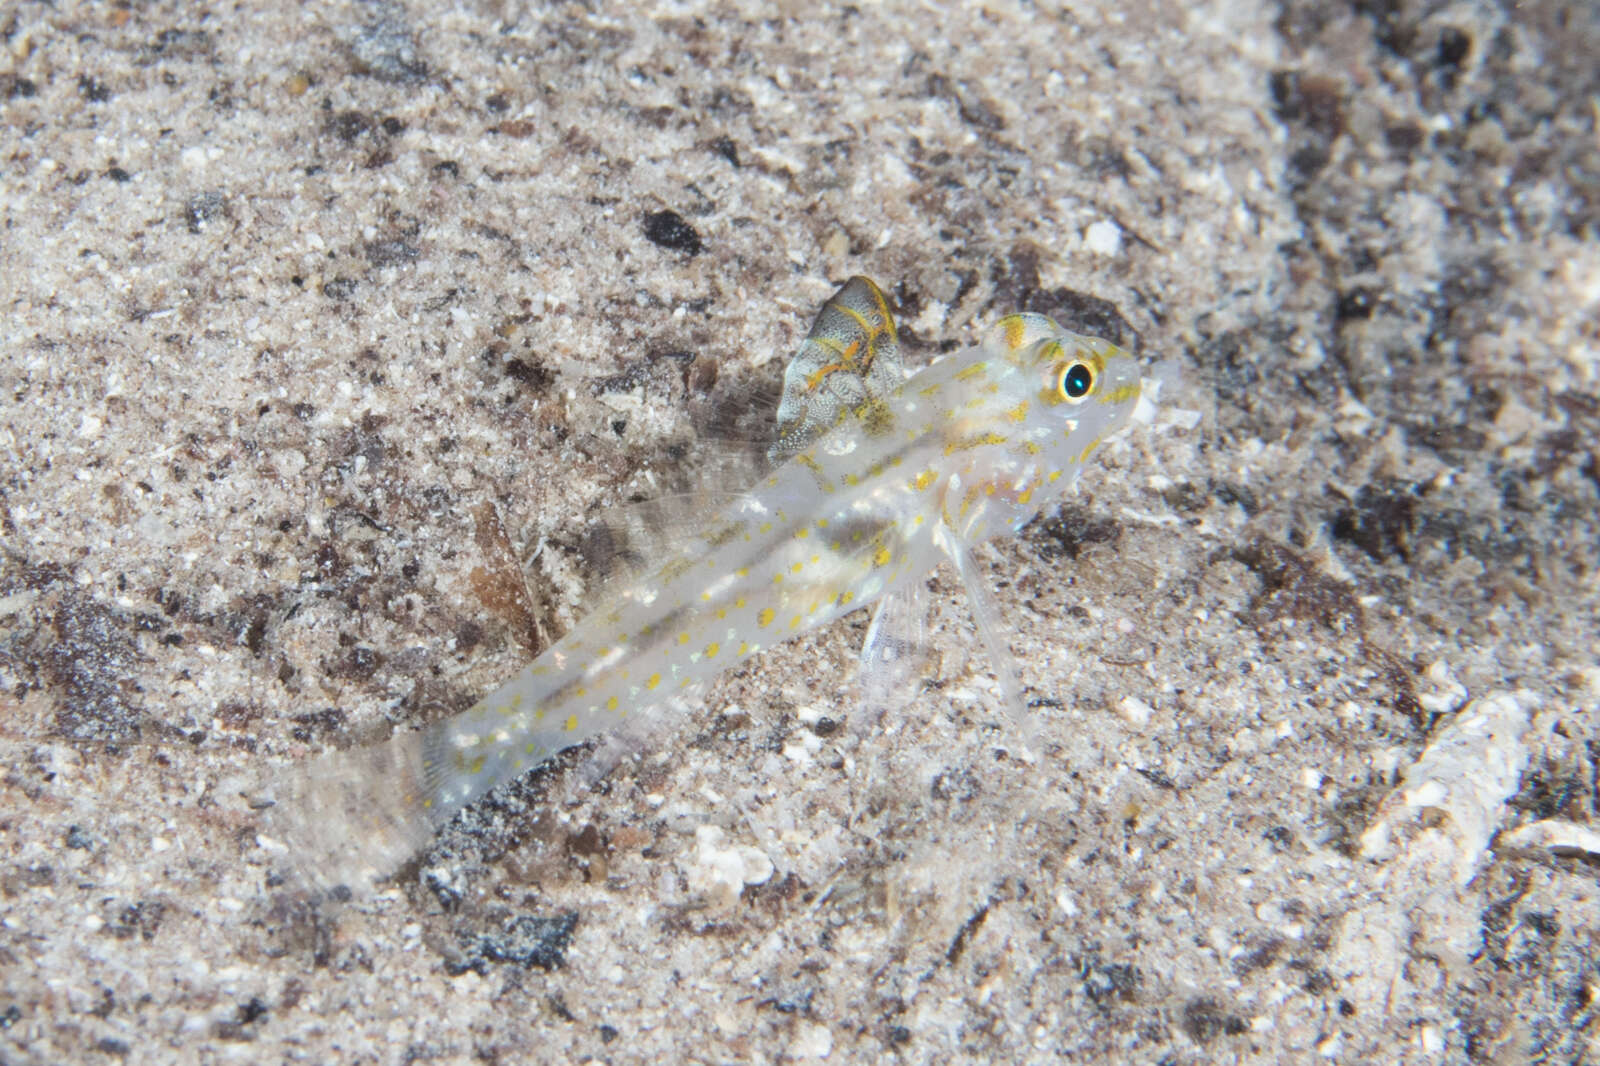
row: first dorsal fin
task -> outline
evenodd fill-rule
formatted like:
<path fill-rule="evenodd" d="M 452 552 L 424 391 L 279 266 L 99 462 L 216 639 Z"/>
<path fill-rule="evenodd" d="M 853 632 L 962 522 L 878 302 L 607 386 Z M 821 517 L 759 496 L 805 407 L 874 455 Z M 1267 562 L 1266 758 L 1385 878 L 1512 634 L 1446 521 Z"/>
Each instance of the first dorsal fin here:
<path fill-rule="evenodd" d="M 866 417 L 905 381 L 896 325 L 885 294 L 871 279 L 859 275 L 851 277 L 823 306 L 802 345 L 786 367 L 777 415 L 777 437 L 768 454 L 778 464 L 797 453 L 848 415 Z"/>

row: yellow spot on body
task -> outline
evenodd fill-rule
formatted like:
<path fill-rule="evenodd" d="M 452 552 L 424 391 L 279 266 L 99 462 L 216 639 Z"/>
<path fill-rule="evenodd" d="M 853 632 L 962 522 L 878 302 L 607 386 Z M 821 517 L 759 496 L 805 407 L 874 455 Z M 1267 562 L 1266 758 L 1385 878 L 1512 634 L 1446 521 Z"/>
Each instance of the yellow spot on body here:
<path fill-rule="evenodd" d="M 913 483 L 915 488 L 919 491 L 925 490 L 935 482 L 936 476 L 932 470 L 926 470 L 921 473 L 915 478 Z"/>
<path fill-rule="evenodd" d="M 890 561 L 891 555 L 890 551 L 885 547 L 880 547 L 874 556 L 874 565 L 879 566 L 884 566 Z"/>
<path fill-rule="evenodd" d="M 737 650 L 736 655 L 743 656 L 748 652 L 749 647 L 747 643 L 741 641 Z"/>
<path fill-rule="evenodd" d="M 809 535 L 809 528 L 802 527 L 796 531 L 794 535 L 798 539 L 803 539 Z"/>
<path fill-rule="evenodd" d="M 712 598 L 711 592 L 709 590 L 702 593 L 701 597 L 702 601 L 709 602 Z"/>
<path fill-rule="evenodd" d="M 1103 442 L 1104 438 L 1099 438 L 1090 443 L 1082 452 L 1079 459 L 1080 462 L 1087 460 L 1091 453 L 1099 447 Z"/>
<path fill-rule="evenodd" d="M 646 682 L 646 689 L 653 690 L 658 686 L 661 680 L 661 676 L 660 673 L 653 673 Z"/>
<path fill-rule="evenodd" d="M 705 647 L 704 654 L 707 659 L 715 658 L 720 650 L 720 645 L 716 642 L 712 642 Z"/>
<path fill-rule="evenodd" d="M 757 621 L 758 627 L 764 628 L 770 624 L 773 620 L 775 613 L 773 609 L 769 607 L 761 610 L 757 617 Z"/>
<path fill-rule="evenodd" d="M 1056 470 L 1049 473 L 1046 479 L 1047 483 L 1052 483 L 1056 481 L 1061 477 L 1063 472 L 1059 470 Z"/>
<path fill-rule="evenodd" d="M 793 629 L 797 629 L 800 625 L 803 619 L 802 615 L 797 614 L 792 617 L 789 628 Z"/>
<path fill-rule="evenodd" d="M 842 606 L 847 605 L 853 601 L 854 595 L 853 591 L 846 590 L 839 595 L 838 602 Z"/>
<path fill-rule="evenodd" d="M 616 711 L 619 703 L 617 696 L 613 696 L 608 699 L 606 706 L 608 710 Z"/>
<path fill-rule="evenodd" d="M 716 616 L 719 620 L 726 618 L 727 612 L 725 608 L 719 608 L 716 612 Z"/>
<path fill-rule="evenodd" d="M 571 732 L 576 730 L 578 723 L 578 717 L 575 713 L 568 716 L 564 725 L 564 731 Z"/>
<path fill-rule="evenodd" d="M 802 571 L 803 567 L 803 563 L 797 562 L 790 567 L 792 573 L 798 573 Z"/>
<path fill-rule="evenodd" d="M 850 486 L 855 486 L 859 484 L 860 478 L 856 475 L 852 473 L 847 473 L 843 478 L 844 483 Z"/>
<path fill-rule="evenodd" d="M 479 754 L 471 763 L 468 767 L 468 773 L 475 775 L 481 773 L 484 767 L 486 759 L 485 755 Z"/>
<path fill-rule="evenodd" d="M 987 445 L 995 445 L 1004 444 L 1007 438 L 992 431 L 950 442 L 945 446 L 944 454 L 948 456 L 960 451 Z"/>
<path fill-rule="evenodd" d="M 1011 315 L 1004 320 L 1004 333 L 1006 344 L 1012 349 L 1019 348 L 1023 341 L 1026 329 L 1026 321 L 1019 315 Z"/>
<path fill-rule="evenodd" d="M 1033 493 L 1031 488 L 1020 493 L 1017 497 L 1017 503 L 1026 504 L 1030 502 Z"/>
<path fill-rule="evenodd" d="M 581 697 L 585 695 L 587 691 L 586 687 L 578 687 L 575 691 L 576 696 Z"/>
<path fill-rule="evenodd" d="M 746 605 L 746 599 L 743 597 L 738 597 L 735 601 L 735 608 L 744 608 Z"/>
<path fill-rule="evenodd" d="M 781 584 L 783 580 L 783 575 L 780 573 L 774 575 L 773 580 L 773 584 Z"/>
<path fill-rule="evenodd" d="M 774 525 L 770 522 L 764 522 L 759 528 L 759 532 L 764 534 L 770 532 Z"/>
<path fill-rule="evenodd" d="M 1024 399 L 1015 407 L 1006 412 L 1006 417 L 1010 420 L 1016 423 L 1022 423 L 1025 419 L 1030 406 L 1028 401 Z"/>
<path fill-rule="evenodd" d="M 686 645 L 691 639 L 690 634 L 686 631 L 679 633 L 678 642 L 681 645 Z"/>
<path fill-rule="evenodd" d="M 532 757 L 538 753 L 538 746 L 536 742 L 529 742 L 525 747 L 525 754 Z"/>
<path fill-rule="evenodd" d="M 828 520 L 825 518 L 818 518 L 815 524 L 819 529 L 827 528 L 828 524 Z"/>
<path fill-rule="evenodd" d="M 955 380 L 965 381 L 969 381 L 981 376 L 986 373 L 987 366 L 987 362 L 979 362 L 960 371 L 955 376 Z"/>
<path fill-rule="evenodd" d="M 1041 454 L 1042 448 L 1037 442 L 1032 441 L 1028 441 L 1023 445 L 1028 454 L 1033 455 Z"/>

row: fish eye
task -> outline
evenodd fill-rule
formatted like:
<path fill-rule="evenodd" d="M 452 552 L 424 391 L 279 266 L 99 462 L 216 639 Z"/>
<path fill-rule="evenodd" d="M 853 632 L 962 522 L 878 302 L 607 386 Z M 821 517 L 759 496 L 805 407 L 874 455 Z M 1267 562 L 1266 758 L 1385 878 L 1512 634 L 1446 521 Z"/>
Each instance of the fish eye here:
<path fill-rule="evenodd" d="M 1070 403 L 1080 402 L 1086 398 L 1094 386 L 1094 371 L 1088 364 L 1083 362 L 1073 362 L 1063 367 L 1057 376 L 1057 391 L 1062 399 Z"/>

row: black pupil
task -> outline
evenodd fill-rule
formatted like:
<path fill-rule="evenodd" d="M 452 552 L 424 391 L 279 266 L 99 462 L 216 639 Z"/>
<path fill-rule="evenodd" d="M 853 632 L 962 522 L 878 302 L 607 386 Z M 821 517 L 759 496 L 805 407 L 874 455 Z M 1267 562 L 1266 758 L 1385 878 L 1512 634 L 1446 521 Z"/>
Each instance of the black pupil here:
<path fill-rule="evenodd" d="M 1075 364 L 1064 375 L 1062 387 L 1065 395 L 1071 398 L 1081 398 L 1089 392 L 1092 382 L 1092 374 L 1089 368 L 1083 364 Z"/>

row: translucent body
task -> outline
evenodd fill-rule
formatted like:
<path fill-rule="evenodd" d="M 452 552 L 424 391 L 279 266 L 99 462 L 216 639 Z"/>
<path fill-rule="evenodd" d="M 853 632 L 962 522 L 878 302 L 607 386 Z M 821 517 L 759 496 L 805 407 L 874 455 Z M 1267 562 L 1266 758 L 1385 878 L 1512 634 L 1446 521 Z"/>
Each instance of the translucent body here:
<path fill-rule="evenodd" d="M 317 881 L 329 885 L 393 869 L 458 809 L 566 747 L 664 711 L 686 690 L 784 640 L 897 592 L 949 558 L 968 579 L 972 545 L 1014 531 L 1056 503 L 1097 446 L 1126 422 L 1139 397 L 1139 370 L 1134 358 L 1107 342 L 1066 332 L 1041 315 L 1013 315 L 997 324 L 982 344 L 936 363 L 898 386 L 827 387 L 830 370 L 856 371 L 848 360 L 790 372 L 786 394 L 791 426 L 810 423 L 812 431 L 780 435 L 793 457 L 714 515 L 672 554 L 623 584 L 563 638 L 503 686 L 462 714 L 366 750 L 325 755 L 287 799 L 279 823 L 300 864 Z M 854 278 L 821 315 L 812 335 L 839 327 L 827 314 L 846 299 L 872 298 L 882 317 L 860 316 L 863 332 L 888 330 L 886 355 L 898 366 L 891 321 L 875 284 Z M 981 630 L 998 656 L 986 592 L 973 591 Z M 1086 375 L 1093 384 L 1083 396 L 1067 395 Z"/>

